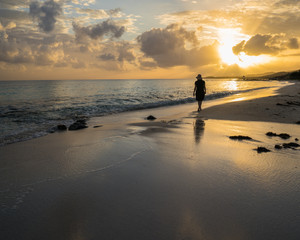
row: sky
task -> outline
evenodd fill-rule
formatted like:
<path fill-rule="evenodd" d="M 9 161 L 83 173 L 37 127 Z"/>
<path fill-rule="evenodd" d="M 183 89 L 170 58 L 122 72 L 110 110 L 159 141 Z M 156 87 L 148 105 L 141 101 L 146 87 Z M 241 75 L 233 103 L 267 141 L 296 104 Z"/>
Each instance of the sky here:
<path fill-rule="evenodd" d="M 273 72 L 298 70 L 300 59 L 300 0 L 168 0 L 164 1 L 158 0 L 38 0 L 0 0 L 0 80 L 84 79 L 146 79 L 153 78 L 166 79 L 195 77 L 199 72 L 204 76 L 238 76 Z"/>

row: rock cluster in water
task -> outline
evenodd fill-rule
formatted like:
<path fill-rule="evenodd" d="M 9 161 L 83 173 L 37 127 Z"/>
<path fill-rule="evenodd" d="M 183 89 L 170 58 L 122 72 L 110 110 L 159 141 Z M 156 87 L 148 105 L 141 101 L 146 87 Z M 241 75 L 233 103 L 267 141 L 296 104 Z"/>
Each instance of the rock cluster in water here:
<path fill-rule="evenodd" d="M 78 120 L 69 126 L 68 130 L 71 131 L 82 129 L 86 128 L 88 127 L 85 119 L 81 119 L 79 120 Z"/>
<path fill-rule="evenodd" d="M 66 125 L 62 124 L 60 124 L 54 127 L 49 130 L 50 133 L 53 133 L 57 131 L 65 131 L 67 130 L 72 131 L 81 129 L 88 128 L 87 124 L 85 119 L 81 119 L 77 120 L 68 127 Z"/>
<path fill-rule="evenodd" d="M 61 125 L 57 125 L 57 130 L 62 131 L 67 130 L 67 126 L 62 124 Z"/>

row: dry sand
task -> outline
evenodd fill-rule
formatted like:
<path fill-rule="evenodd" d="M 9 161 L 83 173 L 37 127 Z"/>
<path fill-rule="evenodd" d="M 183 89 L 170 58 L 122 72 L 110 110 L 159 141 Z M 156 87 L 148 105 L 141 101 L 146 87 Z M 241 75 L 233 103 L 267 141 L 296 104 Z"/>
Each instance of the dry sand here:
<path fill-rule="evenodd" d="M 299 84 L 280 89 L 278 96 L 268 91 L 258 91 L 250 96 L 246 94 L 210 102 L 205 102 L 203 112 L 196 112 L 196 103 L 180 106 L 134 112 L 93 119 L 89 122 L 90 128 L 74 132 L 62 132 L 25 142 L 0 147 L 1 164 L 0 199 L 1 208 L 0 229 L 2 239 L 46 240 L 73 239 L 141 239 L 145 240 L 176 239 L 231 239 L 299 239 L 300 159 L 299 148 L 275 150 L 273 145 L 291 142 L 296 142 L 295 138 L 300 138 L 300 126 L 294 123 L 300 120 L 299 92 Z M 290 134 L 291 138 L 285 140 L 278 137 L 269 137 L 264 134 L 269 131 Z M 252 140 L 235 141 L 228 138 L 232 135 L 248 135 Z M 255 150 L 259 146 L 269 148 L 271 152 L 258 154 Z M 148 121 L 144 119 L 149 113 L 159 118 L 154 121 Z M 91 128 L 95 125 L 104 125 L 98 128 Z M 236 101 L 242 97 L 245 101 Z"/>

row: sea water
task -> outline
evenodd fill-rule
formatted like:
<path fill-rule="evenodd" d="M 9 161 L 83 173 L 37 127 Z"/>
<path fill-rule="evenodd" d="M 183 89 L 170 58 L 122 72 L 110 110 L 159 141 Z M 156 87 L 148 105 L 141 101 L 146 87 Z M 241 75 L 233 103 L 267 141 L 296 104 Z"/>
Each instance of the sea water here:
<path fill-rule="evenodd" d="M 154 79 L 148 80 L 139 79 L 137 80 L 63 80 L 41 81 L 0 81 L 0 145 L 2 145 L 30 139 L 48 134 L 56 125 L 61 124 L 69 125 L 75 120 L 79 118 L 88 118 L 121 113 L 119 112 L 138 110 L 173 105 L 191 103 L 195 101 L 193 95 L 194 79 Z M 205 79 L 206 82 L 207 92 L 205 100 L 210 100 L 224 97 L 233 94 L 280 86 L 286 84 L 286 82 L 271 81 L 246 81 L 226 78 L 228 79 Z"/>

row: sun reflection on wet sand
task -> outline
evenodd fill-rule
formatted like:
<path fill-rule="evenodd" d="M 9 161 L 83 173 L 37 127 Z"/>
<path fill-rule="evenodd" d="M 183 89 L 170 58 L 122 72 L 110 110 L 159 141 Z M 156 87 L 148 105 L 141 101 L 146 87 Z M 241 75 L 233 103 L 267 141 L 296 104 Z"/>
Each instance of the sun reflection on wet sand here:
<path fill-rule="evenodd" d="M 158 136 L 152 139 L 158 142 L 155 151 L 159 154 L 164 166 L 170 167 L 167 178 L 175 185 L 169 188 L 181 189 L 184 185 L 185 192 L 177 200 L 180 204 L 177 210 L 181 220 L 178 232 L 195 240 L 197 235 L 209 239 L 222 239 L 225 235 L 230 239 L 248 239 L 250 228 L 254 237 L 262 233 L 254 227 L 258 224 L 267 224 L 266 232 L 270 231 L 278 233 L 279 229 L 274 229 L 273 225 L 267 223 L 277 221 L 267 212 L 270 211 L 284 217 L 286 222 L 280 227 L 284 228 L 289 225 L 294 226 L 292 210 L 296 204 L 297 189 L 299 181 L 297 181 L 299 162 L 299 151 L 285 150 L 279 152 L 274 149 L 274 145 L 282 140 L 275 138 L 270 138 L 265 135 L 266 131 L 274 129 L 279 132 L 287 132 L 296 137 L 300 136 L 300 130 L 295 130 L 293 124 L 285 124 L 261 122 L 232 121 L 220 120 L 202 120 L 201 113 L 192 113 L 191 118 L 187 118 L 181 126 L 168 134 L 164 134 L 162 139 Z M 238 141 L 229 139 L 229 135 L 242 135 L 251 136 L 253 140 Z M 256 146 L 265 146 L 272 151 L 266 154 L 260 154 L 255 151 Z M 172 178 L 180 179 L 180 184 L 173 183 Z M 215 233 L 215 228 L 227 230 Z M 291 205 L 286 205 L 288 200 Z"/>
<path fill-rule="evenodd" d="M 279 179 L 295 177 L 295 171 L 300 171 L 295 168 L 299 164 L 296 159 L 299 157 L 299 152 L 290 150 L 278 151 L 274 149 L 275 144 L 283 142 L 289 142 L 292 140 L 283 140 L 276 138 L 269 138 L 264 134 L 268 131 L 274 129 L 279 132 L 287 132 L 296 137 L 300 137 L 300 131 L 295 129 L 293 124 L 285 124 L 261 122 L 249 122 L 210 120 L 205 120 L 205 134 L 201 136 L 201 141 L 195 141 L 195 144 L 199 144 L 198 148 L 193 148 L 194 158 L 199 155 L 201 159 L 207 158 L 216 160 L 209 163 L 217 168 L 221 165 L 226 166 L 232 166 L 227 169 L 229 175 L 232 174 L 245 175 L 245 177 L 255 179 L 253 188 L 258 182 L 266 187 L 275 186 L 282 188 L 279 183 L 272 182 Z M 228 139 L 230 135 L 243 135 L 250 136 L 253 140 L 236 141 Z M 254 150 L 259 146 L 265 146 L 272 151 L 267 154 L 259 154 Z M 197 164 L 191 164 L 196 168 Z M 191 142 L 191 140 L 185 140 L 183 141 Z M 291 185 L 295 187 L 296 184 Z M 187 132 L 185 135 L 189 135 Z"/>

